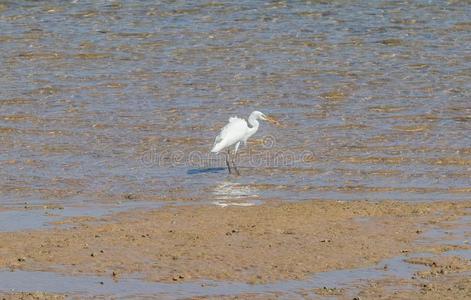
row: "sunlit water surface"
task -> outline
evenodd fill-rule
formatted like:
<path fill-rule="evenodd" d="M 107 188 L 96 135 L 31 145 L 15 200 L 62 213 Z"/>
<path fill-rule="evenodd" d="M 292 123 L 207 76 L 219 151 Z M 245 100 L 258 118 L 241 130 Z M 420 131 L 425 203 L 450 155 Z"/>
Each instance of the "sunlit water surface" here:
<path fill-rule="evenodd" d="M 56 203 L 64 206 L 106 204 L 130 201 L 172 201 L 197 203 L 319 199 L 352 200 L 356 199 L 422 201 L 471 199 L 471 5 L 466 1 L 303 1 L 290 2 L 236 1 L 229 3 L 206 1 L 124 1 L 0 1 L 0 139 L 0 206 L 8 207 Z M 227 176 L 223 156 L 208 155 L 215 135 L 231 115 L 247 116 L 254 108 L 277 117 L 282 124 L 280 128 L 264 123 L 246 148 L 242 146 L 238 160 L 242 177 Z"/>

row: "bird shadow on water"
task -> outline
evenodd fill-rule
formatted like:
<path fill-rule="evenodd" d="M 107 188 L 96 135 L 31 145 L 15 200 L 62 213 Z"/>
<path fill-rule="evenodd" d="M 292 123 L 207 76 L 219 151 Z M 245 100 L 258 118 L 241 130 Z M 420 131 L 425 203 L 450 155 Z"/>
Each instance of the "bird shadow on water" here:
<path fill-rule="evenodd" d="M 205 168 L 191 169 L 187 170 L 187 174 L 190 175 L 200 174 L 209 173 L 219 173 L 224 172 L 228 169 L 227 168 L 221 167 L 214 167 L 212 168 Z"/>

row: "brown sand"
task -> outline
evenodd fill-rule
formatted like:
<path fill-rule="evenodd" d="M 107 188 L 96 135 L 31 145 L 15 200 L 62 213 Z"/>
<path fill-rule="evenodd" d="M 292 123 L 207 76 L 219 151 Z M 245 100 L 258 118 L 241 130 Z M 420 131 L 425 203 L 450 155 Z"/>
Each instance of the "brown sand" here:
<path fill-rule="evenodd" d="M 463 214 L 465 204 L 442 203 L 426 204 L 405 204 L 393 202 L 376 203 L 362 202 L 313 202 L 272 205 L 246 208 L 240 207 L 171 207 L 150 212 L 137 212 L 123 213 L 102 219 L 96 223 L 94 218 L 74 218 L 75 226 L 69 229 L 7 233 L 0 233 L 0 240 L 9 242 L 0 246 L 0 267 L 49 270 L 77 273 L 112 273 L 123 274 L 142 271 L 149 279 L 166 281 L 202 278 L 237 280 L 252 282 L 262 282 L 292 278 L 300 278 L 316 272 L 367 265 L 418 248 L 411 243 L 430 225 Z M 439 217 L 436 212 L 443 212 Z"/>
<path fill-rule="evenodd" d="M 372 265 L 383 259 L 401 255 L 405 253 L 425 250 L 439 252 L 450 248 L 451 246 L 414 244 L 426 230 L 469 213 L 470 204 L 465 202 L 455 203 L 448 202 L 409 204 L 397 202 L 385 202 L 375 203 L 363 201 L 347 202 L 323 201 L 308 201 L 303 203 L 287 204 L 275 203 L 252 207 L 235 207 L 197 206 L 167 207 L 159 210 L 126 212 L 98 219 L 92 218 L 74 218 L 64 222 L 67 226 L 38 231 L 0 233 L 0 268 L 31 270 L 43 270 L 75 274 L 82 273 L 114 276 L 119 278 L 135 272 L 152 281 L 185 281 L 199 279 L 235 280 L 253 283 L 269 282 L 286 279 L 300 279 L 317 272 Z"/>

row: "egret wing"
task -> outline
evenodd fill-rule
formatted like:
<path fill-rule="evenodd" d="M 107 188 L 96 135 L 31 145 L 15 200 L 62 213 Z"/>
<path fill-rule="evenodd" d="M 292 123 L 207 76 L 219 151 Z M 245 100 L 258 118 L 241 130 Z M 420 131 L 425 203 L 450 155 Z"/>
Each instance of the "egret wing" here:
<path fill-rule="evenodd" d="M 228 124 L 223 127 L 220 133 L 215 139 L 215 140 L 212 152 L 218 152 L 224 148 L 232 145 L 241 140 L 244 136 L 248 127 L 246 121 L 242 119 L 235 117 L 231 117 Z"/>

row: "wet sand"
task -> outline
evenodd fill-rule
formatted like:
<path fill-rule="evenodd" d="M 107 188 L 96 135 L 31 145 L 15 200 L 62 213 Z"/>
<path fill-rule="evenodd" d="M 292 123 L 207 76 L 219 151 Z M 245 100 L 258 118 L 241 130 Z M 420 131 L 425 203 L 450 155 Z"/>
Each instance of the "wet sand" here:
<path fill-rule="evenodd" d="M 225 280 L 257 284 L 292 279 L 303 279 L 316 273 L 321 272 L 374 265 L 383 259 L 420 252 L 440 253 L 454 249 L 471 249 L 469 245 L 449 245 L 436 240 L 418 242 L 428 230 L 442 226 L 450 230 L 452 222 L 463 216 L 470 215 L 471 204 L 464 202 L 415 203 L 354 201 L 350 202 L 322 201 L 309 201 L 289 204 L 279 202 L 250 207 L 189 206 L 167 207 L 151 211 L 136 210 L 99 218 L 71 218 L 57 223 L 55 227 L 45 230 L 0 233 L 0 240 L 7 241 L 0 245 L 0 267 L 16 270 L 52 271 L 67 274 L 105 275 L 117 279 L 137 276 L 151 282 L 189 282 L 197 280 Z M 377 291 L 365 290 L 364 294 L 369 295 Z M 463 267 L 467 261 L 461 261 Z"/>

